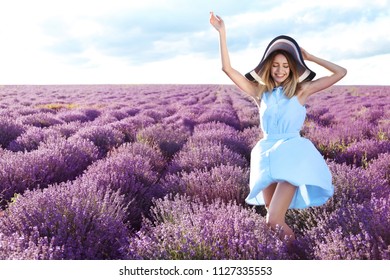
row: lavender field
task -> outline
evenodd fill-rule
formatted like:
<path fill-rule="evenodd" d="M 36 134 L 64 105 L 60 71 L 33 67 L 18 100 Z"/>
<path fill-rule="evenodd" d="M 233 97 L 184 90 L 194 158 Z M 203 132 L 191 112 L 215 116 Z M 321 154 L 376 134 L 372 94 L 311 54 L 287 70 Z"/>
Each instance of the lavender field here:
<path fill-rule="evenodd" d="M 244 200 L 249 190 L 249 158 L 251 149 L 261 137 L 257 107 L 252 101 L 233 86 L 213 85 L 95 85 L 87 86 L 0 86 L 0 259 L 268 259 L 390 259 L 390 86 L 337 86 L 312 96 L 307 105 L 307 118 L 302 134 L 313 142 L 327 160 L 333 176 L 335 194 L 324 206 L 300 210 L 289 210 L 287 223 L 296 231 L 297 239 L 292 247 L 288 247 L 266 226 L 264 208 L 246 205 Z"/>

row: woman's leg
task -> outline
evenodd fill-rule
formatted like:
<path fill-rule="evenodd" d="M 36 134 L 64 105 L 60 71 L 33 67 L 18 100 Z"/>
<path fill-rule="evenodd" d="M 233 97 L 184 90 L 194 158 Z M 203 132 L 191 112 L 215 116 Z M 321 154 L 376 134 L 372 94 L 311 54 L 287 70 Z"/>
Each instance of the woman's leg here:
<path fill-rule="evenodd" d="M 287 182 L 279 182 L 276 186 L 269 204 L 268 206 L 267 223 L 272 229 L 276 229 L 279 225 L 282 231 L 282 235 L 281 238 L 288 237 L 290 241 L 295 240 L 295 235 L 291 228 L 285 223 L 285 215 L 291 202 L 296 190 L 296 186 L 293 185 Z"/>
<path fill-rule="evenodd" d="M 277 183 L 273 183 L 268 186 L 268 187 L 263 190 L 263 196 L 265 203 L 265 207 L 267 210 L 268 211 L 269 206 L 271 202 L 273 196 L 277 185 Z"/>

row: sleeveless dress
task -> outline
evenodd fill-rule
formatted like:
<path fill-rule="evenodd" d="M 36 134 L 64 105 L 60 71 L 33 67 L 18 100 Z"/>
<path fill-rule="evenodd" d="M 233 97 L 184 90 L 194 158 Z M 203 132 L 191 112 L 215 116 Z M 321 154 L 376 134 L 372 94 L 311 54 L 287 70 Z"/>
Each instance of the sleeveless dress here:
<path fill-rule="evenodd" d="M 300 136 L 300 131 L 306 117 L 306 108 L 300 104 L 296 96 L 289 99 L 285 95 L 282 87 L 277 87 L 271 92 L 264 93 L 261 100 L 260 109 L 260 123 L 263 133 L 263 137 L 254 147 L 251 152 L 250 171 L 250 192 L 246 199 L 246 203 L 253 205 L 265 205 L 262 191 L 272 183 L 286 181 L 297 187 L 296 191 L 289 208 L 293 208 L 300 209 L 313 206 L 318 206 L 323 204 L 334 194 L 334 188 L 330 171 L 323 157 L 315 147 L 311 141 Z"/>

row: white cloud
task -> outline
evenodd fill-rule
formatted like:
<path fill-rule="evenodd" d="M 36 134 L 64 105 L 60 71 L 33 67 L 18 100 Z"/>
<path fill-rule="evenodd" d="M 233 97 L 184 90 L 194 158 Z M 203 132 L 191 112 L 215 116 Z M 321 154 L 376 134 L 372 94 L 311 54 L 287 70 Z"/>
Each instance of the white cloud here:
<path fill-rule="evenodd" d="M 344 60 L 340 61 L 348 70 L 347 76 L 343 79 L 342 83 L 348 85 L 390 85 L 388 77 L 389 77 L 389 71 L 384 68 L 383 64 L 390 61 L 390 53 L 386 54 L 370 57 L 359 59 L 360 60 L 352 59 Z"/>

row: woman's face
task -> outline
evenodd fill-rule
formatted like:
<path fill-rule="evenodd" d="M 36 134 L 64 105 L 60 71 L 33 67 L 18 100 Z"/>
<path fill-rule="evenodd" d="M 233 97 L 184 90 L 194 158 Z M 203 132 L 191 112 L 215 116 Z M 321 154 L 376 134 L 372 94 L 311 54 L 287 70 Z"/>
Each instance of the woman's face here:
<path fill-rule="evenodd" d="M 288 77 L 290 73 L 290 68 L 288 62 L 286 58 L 283 54 L 277 54 L 274 58 L 271 69 L 271 75 L 277 86 L 278 86 L 284 82 Z"/>

